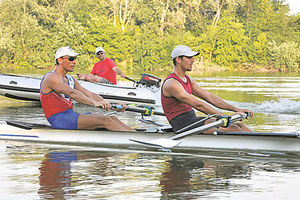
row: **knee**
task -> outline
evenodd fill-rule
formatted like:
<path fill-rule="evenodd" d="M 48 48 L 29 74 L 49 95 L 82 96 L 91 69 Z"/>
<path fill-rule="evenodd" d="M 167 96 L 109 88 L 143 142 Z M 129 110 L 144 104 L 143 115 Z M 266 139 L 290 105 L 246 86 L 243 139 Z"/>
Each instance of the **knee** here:
<path fill-rule="evenodd" d="M 243 130 L 243 126 L 244 126 L 242 123 L 238 122 L 234 123 L 232 123 L 231 126 L 233 128 L 238 130 L 236 131 L 242 131 Z"/>

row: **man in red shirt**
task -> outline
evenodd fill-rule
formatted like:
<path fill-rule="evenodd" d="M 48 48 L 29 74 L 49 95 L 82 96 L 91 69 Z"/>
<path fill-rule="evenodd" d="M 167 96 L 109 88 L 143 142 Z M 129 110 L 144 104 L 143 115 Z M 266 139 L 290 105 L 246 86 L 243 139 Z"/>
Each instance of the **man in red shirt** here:
<path fill-rule="evenodd" d="M 207 115 L 217 114 L 219 116 L 225 116 L 219 109 L 240 113 L 241 114 L 246 112 L 250 113 L 251 118 L 253 115 L 253 111 L 246 109 L 241 109 L 229 104 L 225 101 L 200 87 L 195 80 L 185 73 L 192 70 L 194 61 L 193 57 L 199 55 L 199 52 L 192 51 L 189 47 L 182 45 L 178 45 L 173 50 L 171 54 L 174 66 L 174 70 L 164 81 L 161 88 L 161 100 L 163 109 L 167 118 L 175 132 L 185 127 L 196 123 L 196 126 L 200 126 L 215 121 L 215 119 L 210 119 L 203 122 L 204 117 L 197 117 L 194 110 L 197 110 Z M 241 122 L 232 123 L 228 128 L 220 128 L 221 131 L 235 131 L 250 132 L 252 131 Z M 203 132 L 210 135 L 216 129 L 213 129 Z"/>
<path fill-rule="evenodd" d="M 115 86 L 117 83 L 116 74 L 120 75 L 122 78 L 126 77 L 119 68 L 118 68 L 113 60 L 106 57 L 104 49 L 101 47 L 97 47 L 95 51 L 96 56 L 101 60 L 94 64 L 94 66 L 90 74 L 91 75 L 83 74 L 78 74 L 78 78 L 81 80 L 86 80 L 91 82 L 102 83 L 114 84 Z"/>

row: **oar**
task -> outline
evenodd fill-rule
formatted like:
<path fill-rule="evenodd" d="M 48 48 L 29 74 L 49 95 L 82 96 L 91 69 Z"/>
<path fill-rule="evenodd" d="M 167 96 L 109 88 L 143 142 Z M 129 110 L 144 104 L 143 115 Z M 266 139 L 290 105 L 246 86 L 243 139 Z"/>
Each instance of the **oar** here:
<path fill-rule="evenodd" d="M 229 132 L 221 131 L 217 131 L 217 132 L 213 134 L 216 135 L 233 135 L 250 136 L 265 136 L 282 137 L 287 137 L 296 138 L 300 138 L 300 133 L 295 132 L 285 133 L 268 133 L 252 132 Z"/>
<path fill-rule="evenodd" d="M 224 125 L 228 124 L 228 119 L 226 118 L 222 118 L 214 122 L 189 130 L 173 136 L 168 138 L 162 138 L 147 142 L 148 141 L 141 141 L 130 139 L 131 141 L 139 143 L 145 145 L 155 147 L 163 148 L 167 148 L 169 149 L 179 145 L 182 141 L 178 139 L 180 139 L 188 136 L 191 135 L 199 133 L 202 133 L 210 129 L 224 126 Z M 247 117 L 247 114 L 244 115 L 238 114 L 231 116 L 231 122 L 235 122 Z"/>
<path fill-rule="evenodd" d="M 135 83 L 136 83 L 138 82 L 134 80 L 126 76 L 127 77 L 123 77 L 126 79 Z"/>
<path fill-rule="evenodd" d="M 140 108 L 136 107 L 132 107 L 128 106 L 126 107 L 126 111 L 130 111 L 140 113 L 146 116 L 157 115 L 164 116 L 166 115 L 162 112 L 155 111 L 149 107 Z M 111 107 L 117 109 L 121 109 L 119 110 L 123 109 L 122 105 L 114 104 L 112 104 Z"/>

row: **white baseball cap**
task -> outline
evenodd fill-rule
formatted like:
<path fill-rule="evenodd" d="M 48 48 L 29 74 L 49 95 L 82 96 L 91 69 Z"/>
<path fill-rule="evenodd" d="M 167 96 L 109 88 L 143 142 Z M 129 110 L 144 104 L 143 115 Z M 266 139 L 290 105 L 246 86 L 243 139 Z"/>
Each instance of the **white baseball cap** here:
<path fill-rule="evenodd" d="M 71 47 L 67 46 L 63 47 L 62 47 L 57 50 L 55 54 L 55 59 L 57 59 L 61 57 L 66 56 L 74 57 L 80 55 L 80 54 L 75 52 Z"/>
<path fill-rule="evenodd" d="M 104 52 L 105 53 L 104 49 L 102 48 L 104 47 L 97 47 L 95 50 L 95 54 L 96 54 L 100 51 Z"/>
<path fill-rule="evenodd" d="M 191 57 L 199 55 L 199 52 L 192 51 L 188 46 L 183 45 L 180 45 L 176 46 L 173 50 L 171 54 L 172 59 L 173 59 L 180 56 L 184 56 Z"/>

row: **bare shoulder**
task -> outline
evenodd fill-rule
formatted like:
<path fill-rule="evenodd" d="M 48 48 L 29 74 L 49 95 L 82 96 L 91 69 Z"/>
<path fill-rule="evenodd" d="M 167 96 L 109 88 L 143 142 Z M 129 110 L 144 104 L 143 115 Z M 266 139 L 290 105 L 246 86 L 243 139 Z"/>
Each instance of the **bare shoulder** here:
<path fill-rule="evenodd" d="M 56 84 L 55 80 L 59 78 L 58 77 L 56 73 L 50 73 L 52 72 L 48 73 L 45 75 L 41 84 L 41 90 L 45 93 L 51 92 L 53 89 L 53 87 L 51 86 L 55 85 L 56 85 Z"/>
<path fill-rule="evenodd" d="M 49 73 L 44 76 L 44 80 L 43 83 L 49 84 L 50 83 L 54 83 L 58 81 L 59 81 L 59 75 L 55 73 Z"/>
<path fill-rule="evenodd" d="M 70 86 L 63 81 L 61 76 L 58 74 L 54 73 L 50 73 L 46 75 L 44 79 L 43 84 L 42 86 L 58 92 L 64 93 L 65 92 L 64 90 L 70 87 Z M 73 80 L 75 80 L 74 77 Z"/>
<path fill-rule="evenodd" d="M 181 85 L 176 79 L 171 78 L 167 80 L 166 80 L 163 86 L 162 91 L 163 89 L 163 94 L 168 97 L 173 96 L 181 91 L 181 89 L 183 89 Z"/>
<path fill-rule="evenodd" d="M 177 80 L 173 78 L 170 78 L 166 80 L 163 86 L 165 86 L 163 87 L 167 89 L 172 88 L 170 89 L 174 88 L 179 87 L 177 86 L 181 84 L 177 81 Z"/>

